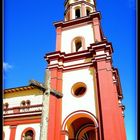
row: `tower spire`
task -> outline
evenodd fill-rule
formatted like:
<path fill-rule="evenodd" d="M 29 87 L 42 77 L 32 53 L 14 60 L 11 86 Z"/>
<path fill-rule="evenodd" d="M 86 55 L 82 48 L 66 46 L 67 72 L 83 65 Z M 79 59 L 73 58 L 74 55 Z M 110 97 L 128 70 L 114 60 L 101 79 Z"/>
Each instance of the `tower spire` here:
<path fill-rule="evenodd" d="M 96 7 L 95 0 L 65 0 L 64 7 L 65 5 L 65 11 L 64 13 L 65 21 L 67 21 L 79 18 L 86 16 L 87 16 L 91 13 L 96 12 Z"/>

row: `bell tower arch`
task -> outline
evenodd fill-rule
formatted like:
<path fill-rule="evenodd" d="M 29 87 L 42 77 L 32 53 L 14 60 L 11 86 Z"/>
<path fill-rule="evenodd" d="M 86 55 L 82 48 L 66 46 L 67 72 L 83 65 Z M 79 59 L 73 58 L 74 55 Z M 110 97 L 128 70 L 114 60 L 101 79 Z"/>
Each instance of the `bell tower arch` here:
<path fill-rule="evenodd" d="M 64 138 L 64 137 L 71 140 L 73 139 L 74 140 L 82 140 L 80 139 L 87 140 L 98 140 L 98 124 L 97 120 L 94 115 L 86 111 L 80 110 L 78 111 L 76 111 L 68 115 L 64 121 L 62 125 L 62 133 L 63 133 L 62 137 Z"/>

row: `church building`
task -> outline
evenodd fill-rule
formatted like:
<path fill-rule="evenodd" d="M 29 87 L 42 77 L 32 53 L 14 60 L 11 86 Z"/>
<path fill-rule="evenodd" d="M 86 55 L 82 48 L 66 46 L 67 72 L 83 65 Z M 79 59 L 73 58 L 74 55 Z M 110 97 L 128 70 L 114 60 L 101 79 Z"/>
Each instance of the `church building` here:
<path fill-rule="evenodd" d="M 32 81 L 29 85 L 21 87 L 12 88 L 4 90 L 3 103 L 3 140 L 113 140 L 127 140 L 126 136 L 124 120 L 124 106 L 122 102 L 123 97 L 121 87 L 118 69 L 113 67 L 112 60 L 113 48 L 112 43 L 107 40 L 103 33 L 101 26 L 101 14 L 96 10 L 96 0 L 65 0 L 64 5 L 65 9 L 64 14 L 64 20 L 53 23 L 56 29 L 56 51 L 45 54 L 44 58 L 47 64 L 45 82 L 42 84 Z"/>

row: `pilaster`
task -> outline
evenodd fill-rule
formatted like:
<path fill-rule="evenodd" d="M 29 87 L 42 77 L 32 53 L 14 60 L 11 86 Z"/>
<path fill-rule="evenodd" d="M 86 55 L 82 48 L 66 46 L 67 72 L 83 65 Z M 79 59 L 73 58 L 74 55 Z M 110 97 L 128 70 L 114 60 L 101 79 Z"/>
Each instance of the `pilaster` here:
<path fill-rule="evenodd" d="M 125 139 L 122 134 L 121 129 L 121 125 L 123 124 L 120 124 L 121 118 L 120 120 L 121 115 L 119 110 L 118 101 L 118 94 L 114 92 L 113 82 L 112 67 L 111 60 L 106 60 L 105 58 L 103 59 L 99 59 L 96 61 L 97 71 L 98 89 L 98 93 L 100 105 L 100 109 L 101 119 L 103 139 L 105 140 L 109 140 L 113 138 L 115 140 L 125 140 Z"/>
<path fill-rule="evenodd" d="M 56 51 L 60 51 L 61 49 L 61 34 L 62 30 L 61 26 L 59 27 L 57 27 L 56 32 Z"/>
<path fill-rule="evenodd" d="M 13 126 L 10 126 L 11 131 L 10 134 L 10 140 L 15 140 L 16 131 L 16 127 L 18 126 L 15 125 L 11 125 Z"/>
<path fill-rule="evenodd" d="M 97 40 L 97 42 L 101 42 L 102 40 L 101 31 L 100 26 L 100 22 L 98 18 L 98 17 L 94 18 L 93 19 L 93 30 L 95 43 Z"/>
<path fill-rule="evenodd" d="M 49 115 L 49 119 L 48 124 L 49 122 L 48 129 L 48 140 L 60 140 L 61 134 L 61 121 L 62 109 L 61 105 L 62 107 L 62 99 L 57 97 L 53 95 L 50 95 L 50 102 Z M 57 90 L 59 92 L 63 91 L 62 90 L 62 70 L 57 68 L 57 67 L 53 68 L 50 68 L 51 78 L 51 89 Z"/>

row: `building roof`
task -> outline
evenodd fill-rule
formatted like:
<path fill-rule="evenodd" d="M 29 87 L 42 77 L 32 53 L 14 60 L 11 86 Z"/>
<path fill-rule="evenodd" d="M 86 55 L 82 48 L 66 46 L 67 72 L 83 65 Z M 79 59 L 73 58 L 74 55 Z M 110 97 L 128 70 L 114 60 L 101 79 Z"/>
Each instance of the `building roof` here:
<path fill-rule="evenodd" d="M 4 90 L 4 94 L 8 93 L 12 93 L 20 91 L 24 91 L 34 89 L 38 89 L 42 91 L 43 91 L 42 88 L 38 87 L 40 86 L 33 85 L 29 84 L 31 85 L 18 87 L 6 89 Z M 63 94 L 53 89 L 51 89 L 50 92 L 52 94 L 55 96 L 59 97 L 60 99 L 63 95 Z"/>
<path fill-rule="evenodd" d="M 31 85 L 27 86 L 22 86 L 13 88 L 5 89 L 4 88 L 4 93 L 9 93 L 13 92 L 22 91 L 34 89 L 37 87 L 33 86 L 29 86 Z"/>

